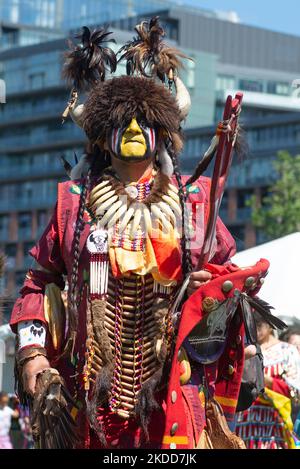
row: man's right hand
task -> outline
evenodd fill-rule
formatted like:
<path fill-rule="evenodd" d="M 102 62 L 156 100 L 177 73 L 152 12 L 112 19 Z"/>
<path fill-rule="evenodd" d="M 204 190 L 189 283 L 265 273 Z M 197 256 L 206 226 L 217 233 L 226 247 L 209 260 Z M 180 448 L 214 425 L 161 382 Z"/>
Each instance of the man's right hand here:
<path fill-rule="evenodd" d="M 33 396 L 35 392 L 36 383 L 36 379 L 37 375 L 46 369 L 51 368 L 49 361 L 43 355 L 39 355 L 34 358 L 29 360 L 24 364 L 22 373 L 23 385 L 25 391 L 29 394 Z"/>

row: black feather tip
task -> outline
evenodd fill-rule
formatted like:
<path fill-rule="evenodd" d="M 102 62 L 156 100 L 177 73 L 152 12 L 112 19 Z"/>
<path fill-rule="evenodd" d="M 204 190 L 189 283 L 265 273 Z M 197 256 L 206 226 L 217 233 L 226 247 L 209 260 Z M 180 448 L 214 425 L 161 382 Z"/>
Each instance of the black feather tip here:
<path fill-rule="evenodd" d="M 89 28 L 85 26 L 82 29 L 82 33 L 76 36 L 81 42 L 75 48 L 73 44 L 70 51 L 66 52 L 65 57 L 65 62 L 63 70 L 63 77 L 75 88 L 80 91 L 88 88 L 92 85 L 99 81 L 104 81 L 107 69 L 111 73 L 115 72 L 117 65 L 116 53 L 106 44 L 116 41 L 108 37 L 113 33 L 104 29 L 94 30 L 92 33 Z"/>
<path fill-rule="evenodd" d="M 129 41 L 118 51 L 117 55 L 120 55 L 118 62 L 126 59 L 126 70 L 128 75 L 132 75 L 136 72 L 144 76 L 149 77 L 145 69 L 154 65 L 159 61 L 159 53 L 162 47 L 162 39 L 165 35 L 165 33 L 159 22 L 159 16 L 151 18 L 150 22 L 144 21 L 135 27 L 135 31 L 137 32 L 137 36 L 130 41 Z"/>

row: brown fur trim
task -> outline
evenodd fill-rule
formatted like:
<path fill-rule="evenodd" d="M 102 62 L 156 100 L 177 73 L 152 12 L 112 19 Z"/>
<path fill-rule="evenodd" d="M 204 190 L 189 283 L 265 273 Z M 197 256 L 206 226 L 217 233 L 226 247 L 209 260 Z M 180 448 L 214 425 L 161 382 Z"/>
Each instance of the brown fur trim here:
<path fill-rule="evenodd" d="M 162 338 L 165 331 L 165 320 L 168 314 L 169 306 L 169 300 L 158 297 L 156 297 L 153 302 L 152 311 L 154 315 L 155 321 L 159 326 L 159 334 L 156 338 Z"/>
<path fill-rule="evenodd" d="M 105 365 L 113 360 L 113 356 L 109 339 L 109 337 L 104 324 L 106 304 L 106 300 L 96 299 L 91 301 L 91 313 L 93 325 L 93 329 L 95 336 L 96 341 L 99 345 L 101 349 L 103 361 Z"/>
<path fill-rule="evenodd" d="M 167 350 L 164 344 L 163 344 L 159 359 L 160 364 L 158 370 L 143 384 L 138 396 L 138 400 L 135 407 L 135 413 L 136 417 L 141 425 L 142 433 L 140 441 L 140 446 L 145 438 L 146 442 L 150 441 L 149 440 L 149 433 L 148 428 L 151 418 L 152 413 L 160 409 L 160 407 L 155 397 L 155 393 L 159 390 L 161 385 L 163 381 L 164 369 L 164 365 L 166 360 L 167 354 Z"/>
<path fill-rule="evenodd" d="M 181 150 L 182 152 L 183 144 L 183 139 L 182 134 L 180 134 L 177 132 L 171 132 L 170 137 L 170 138 L 172 142 L 173 149 L 176 155 L 180 154 Z"/>
<path fill-rule="evenodd" d="M 23 384 L 23 378 L 22 374 L 23 368 L 19 366 L 19 365 L 16 359 L 15 358 L 14 367 L 14 381 L 15 379 L 14 387 L 16 394 L 18 397 L 21 405 L 26 406 L 26 405 L 30 405 L 31 401 L 31 399 L 29 395 L 25 392 Z"/>
<path fill-rule="evenodd" d="M 93 329 L 96 341 L 101 350 L 101 357 L 103 361 L 103 365 L 96 378 L 96 381 L 93 387 L 92 396 L 87 405 L 87 413 L 91 426 L 94 430 L 103 446 L 107 446 L 106 440 L 102 426 L 97 419 L 98 406 L 104 405 L 108 401 L 112 381 L 114 365 L 114 361 L 108 334 L 105 328 L 104 321 L 105 316 L 106 300 L 95 299 L 91 301 L 91 317 L 93 325 Z"/>
<path fill-rule="evenodd" d="M 155 395 L 160 389 L 163 382 L 163 376 L 165 376 L 165 367 L 167 356 L 167 347 L 165 341 L 163 341 L 157 359 L 158 368 L 154 374 L 143 384 L 138 396 L 138 399 L 135 408 L 135 414 L 142 427 L 142 433 L 140 441 L 140 446 L 144 441 L 149 442 L 149 435 L 148 428 L 151 418 L 152 413 L 160 408 L 156 400 Z M 159 326 L 159 330 L 156 339 L 166 338 L 165 336 L 166 320 L 169 308 L 169 299 L 156 298 L 154 300 L 152 309 L 156 322 Z"/>
<path fill-rule="evenodd" d="M 129 77 L 123 76 L 111 79 L 103 83 L 98 83 L 90 92 L 84 107 L 83 120 L 83 127 L 88 137 L 93 144 L 97 141 L 106 139 L 107 135 L 111 129 L 124 126 L 128 121 L 128 125 L 134 116 L 142 116 L 146 119 L 149 126 L 157 128 L 164 129 L 171 138 L 174 152 L 176 153 L 180 150 L 182 139 L 180 128 L 180 113 L 175 98 L 165 86 L 157 83 L 152 79 L 141 77 Z"/>

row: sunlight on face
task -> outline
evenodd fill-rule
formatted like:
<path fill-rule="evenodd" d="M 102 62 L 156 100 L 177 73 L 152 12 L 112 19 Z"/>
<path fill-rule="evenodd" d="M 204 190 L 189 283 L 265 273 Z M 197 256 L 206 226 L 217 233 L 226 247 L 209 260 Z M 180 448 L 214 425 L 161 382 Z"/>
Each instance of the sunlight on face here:
<path fill-rule="evenodd" d="M 136 119 L 137 118 L 133 118 L 129 125 L 124 132 L 121 142 L 121 155 L 124 157 L 143 157 L 147 151 L 147 147 L 144 135 Z"/>

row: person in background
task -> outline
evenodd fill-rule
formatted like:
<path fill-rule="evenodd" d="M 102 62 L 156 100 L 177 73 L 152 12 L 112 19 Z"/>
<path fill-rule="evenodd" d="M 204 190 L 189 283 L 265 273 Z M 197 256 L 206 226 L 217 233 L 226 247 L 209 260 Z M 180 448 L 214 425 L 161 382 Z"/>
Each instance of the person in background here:
<path fill-rule="evenodd" d="M 291 416 L 291 401 L 300 390 L 300 356 L 295 346 L 282 341 L 278 339 L 274 336 L 274 332 L 270 325 L 263 320 L 257 313 L 252 313 L 254 314 L 257 330 L 258 343 L 261 347 L 264 360 L 264 369 L 265 391 L 264 395 L 258 398 L 250 408 L 238 414 L 237 419 L 236 434 L 245 440 L 246 446 L 250 449 L 290 449 L 295 448 L 295 443 L 292 435 L 293 427 Z"/>
<path fill-rule="evenodd" d="M 21 428 L 21 411 L 20 404 L 19 400 L 16 395 L 12 394 L 10 395 L 9 393 L 9 404 L 8 402 L 9 407 L 13 409 L 18 411 L 18 415 L 16 412 L 16 417 L 12 416 L 11 423 L 10 432 L 10 436 L 13 448 L 14 449 L 21 449 L 23 446 L 24 437 L 23 432 Z"/>
<path fill-rule="evenodd" d="M 18 418 L 19 414 L 18 410 L 14 410 L 8 406 L 9 398 L 8 394 L 5 392 L 0 392 L 0 449 L 13 449 L 9 433 L 11 426 L 11 418 Z"/>
<path fill-rule="evenodd" d="M 29 410 L 28 406 L 21 406 L 20 409 L 20 423 L 21 429 L 23 433 L 23 444 L 22 449 L 32 449 L 34 448 L 34 444 L 32 432 L 32 427 L 31 427 Z"/>
<path fill-rule="evenodd" d="M 280 335 L 280 339 L 283 341 L 295 346 L 298 350 L 299 354 L 300 352 L 300 325 L 296 325 L 290 327 Z"/>
<path fill-rule="evenodd" d="M 280 337 L 281 339 L 286 342 L 297 347 L 299 354 L 300 352 L 300 324 L 289 327 Z M 294 432 L 300 439 L 300 397 L 298 392 L 295 396 L 292 407 L 292 419 L 294 423 Z"/>

